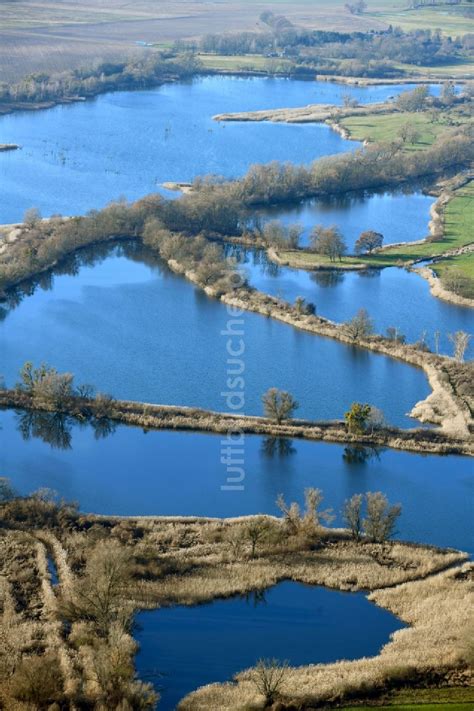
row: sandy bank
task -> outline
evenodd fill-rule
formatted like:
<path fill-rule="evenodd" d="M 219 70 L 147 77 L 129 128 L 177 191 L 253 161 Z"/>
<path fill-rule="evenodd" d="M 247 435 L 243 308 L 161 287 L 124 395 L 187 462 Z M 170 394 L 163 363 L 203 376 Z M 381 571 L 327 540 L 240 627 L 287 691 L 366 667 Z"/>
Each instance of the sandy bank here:
<path fill-rule="evenodd" d="M 180 192 L 184 194 L 189 194 L 193 192 L 192 184 L 188 182 L 175 182 L 169 181 L 171 182 L 165 182 L 160 186 L 168 190 L 176 192 Z"/>
<path fill-rule="evenodd" d="M 428 281 L 430 287 L 430 291 L 433 296 L 447 302 L 468 308 L 474 308 L 474 300 L 454 293 L 444 288 L 440 279 L 429 267 L 414 268 L 413 271 L 420 275 Z"/>
<path fill-rule="evenodd" d="M 395 104 L 377 103 L 354 107 L 341 107 L 330 104 L 311 104 L 304 107 L 294 108 L 286 108 L 245 112 L 229 113 L 218 114 L 212 118 L 217 121 L 265 121 L 291 123 L 303 123 L 324 122 L 330 120 L 334 121 L 351 116 L 361 116 L 377 114 L 394 113 L 398 110 Z"/>

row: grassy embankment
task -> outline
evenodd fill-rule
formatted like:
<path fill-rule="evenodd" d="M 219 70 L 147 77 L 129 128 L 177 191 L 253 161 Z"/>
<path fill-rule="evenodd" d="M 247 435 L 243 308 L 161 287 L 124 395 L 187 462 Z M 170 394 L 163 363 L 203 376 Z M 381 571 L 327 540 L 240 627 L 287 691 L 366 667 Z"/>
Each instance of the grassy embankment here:
<path fill-rule="evenodd" d="M 372 711 L 375 709 L 390 709 L 394 711 L 440 711 L 445 708 L 451 711 L 471 711 L 474 707 L 474 687 L 454 687 L 450 688 L 407 689 L 391 691 L 382 701 L 378 702 L 377 706 L 371 705 L 344 706 L 340 711 Z"/>
<path fill-rule="evenodd" d="M 198 56 L 204 69 L 209 69 L 215 71 L 232 72 L 247 71 L 251 72 L 253 71 L 266 73 L 273 66 L 270 59 L 258 54 L 246 55 L 228 55 L 206 54 L 199 54 Z M 282 60 L 278 60 L 278 67 L 291 69 L 291 62 Z"/>
<path fill-rule="evenodd" d="M 390 447 L 394 449 L 434 454 L 453 454 L 474 456 L 474 447 L 467 439 L 439 430 L 416 428 L 405 430 L 388 426 L 371 431 L 350 432 L 343 421 L 316 421 L 297 419 L 286 420 L 280 424 L 266 417 L 252 416 L 239 416 L 196 408 L 167 405 L 160 405 L 129 401 L 111 400 L 104 404 L 101 397 L 87 399 L 77 396 L 71 396 L 60 405 L 56 402 L 34 397 L 21 391 L 4 389 L 0 391 L 0 408 L 29 412 L 46 422 L 49 418 L 73 417 L 82 423 L 89 422 L 94 426 L 116 423 L 142 428 L 148 431 L 165 429 L 176 431 L 211 432 L 224 434 L 230 431 L 240 431 L 248 434 L 276 438 L 291 438 L 338 443 L 359 447 L 378 448 Z"/>
<path fill-rule="evenodd" d="M 444 239 L 455 248 L 474 242 L 473 228 L 474 208 L 474 180 L 456 192 L 455 197 L 447 204 L 444 216 Z M 468 277 L 474 280 L 474 254 L 470 253 L 446 258 L 434 264 L 433 268 L 437 275 L 441 277 L 445 274 L 447 269 L 454 267 L 464 273 Z"/>

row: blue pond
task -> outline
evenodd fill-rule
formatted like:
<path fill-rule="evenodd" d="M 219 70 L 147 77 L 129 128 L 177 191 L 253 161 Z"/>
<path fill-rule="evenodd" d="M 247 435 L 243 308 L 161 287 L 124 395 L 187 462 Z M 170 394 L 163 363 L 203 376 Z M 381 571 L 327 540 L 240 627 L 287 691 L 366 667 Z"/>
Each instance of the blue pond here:
<path fill-rule="evenodd" d="M 407 188 L 405 190 L 383 191 L 352 194 L 341 196 L 307 201 L 291 206 L 267 208 L 258 212 L 265 220 L 280 220 L 284 225 L 299 224 L 303 229 L 301 246 L 308 246 L 310 232 L 316 225 L 337 226 L 343 234 L 349 253 L 353 253 L 356 240 L 364 230 L 375 230 L 384 236 L 384 245 L 402 242 L 411 242 L 425 238 L 428 234 L 428 226 L 430 219 L 430 209 L 435 200 L 433 196 L 422 194 L 421 189 Z"/>
<path fill-rule="evenodd" d="M 247 597 L 237 597 L 192 607 L 178 607 L 142 612 L 136 617 L 139 628 L 136 635 L 141 647 L 136 659 L 137 669 L 141 679 L 152 681 L 161 693 L 160 710 L 171 711 L 183 696 L 200 686 L 209 683 L 230 680 L 234 674 L 252 666 L 261 658 L 272 658 L 288 661 L 292 666 L 335 661 L 375 655 L 388 640 L 392 633 L 403 626 L 393 615 L 369 602 L 362 593 L 346 593 L 285 581 L 266 591 Z"/>

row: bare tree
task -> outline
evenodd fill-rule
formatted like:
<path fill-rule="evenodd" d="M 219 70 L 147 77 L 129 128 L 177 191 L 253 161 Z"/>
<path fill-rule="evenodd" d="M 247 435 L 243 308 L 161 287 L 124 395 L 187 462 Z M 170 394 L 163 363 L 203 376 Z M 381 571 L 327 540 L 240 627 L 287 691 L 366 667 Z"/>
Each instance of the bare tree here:
<path fill-rule="evenodd" d="M 453 343 L 453 356 L 455 360 L 459 362 L 463 362 L 467 348 L 468 348 L 471 337 L 471 335 L 466 332 L 460 330 L 454 333 L 448 335 L 449 340 Z"/>
<path fill-rule="evenodd" d="M 310 534 L 315 532 L 322 527 L 322 521 L 328 523 L 333 520 L 332 509 L 327 509 L 321 510 L 320 508 L 324 498 L 321 490 L 316 488 L 306 488 L 304 493 L 305 495 L 305 509 L 303 513 L 298 505 L 295 501 L 288 505 L 281 494 L 278 497 L 276 503 L 278 507 L 283 514 L 285 523 L 291 535 L 295 535 L 302 531 Z"/>
<path fill-rule="evenodd" d="M 262 397 L 265 415 L 280 425 L 285 420 L 290 419 L 299 405 L 292 395 L 286 391 L 282 391 L 276 388 L 270 388 Z"/>
<path fill-rule="evenodd" d="M 251 557 L 254 558 L 256 553 L 256 549 L 258 544 L 268 539 L 273 529 L 271 522 L 267 518 L 260 516 L 251 520 L 244 525 L 243 532 L 244 537 L 250 541 L 251 545 Z"/>
<path fill-rule="evenodd" d="M 333 226 L 329 227 L 325 227 L 322 225 L 316 225 L 313 229 L 310 236 L 310 243 L 313 251 L 329 258 L 333 263 L 337 260 L 341 260 L 347 249 L 343 236 L 337 227 Z"/>
<path fill-rule="evenodd" d="M 36 208 L 30 208 L 25 211 L 23 220 L 25 225 L 28 227 L 33 227 L 37 225 L 42 219 L 40 211 Z"/>
<path fill-rule="evenodd" d="M 356 341 L 369 337 L 373 332 L 373 323 L 367 311 L 362 307 L 352 319 L 344 324 L 344 330 L 351 339 L 352 341 Z"/>
<path fill-rule="evenodd" d="M 398 504 L 391 507 L 386 497 L 382 492 L 367 492 L 366 497 L 367 509 L 366 516 L 363 521 L 364 532 L 367 537 L 374 542 L 382 543 L 386 541 L 394 535 L 396 522 L 401 513 L 401 506 Z"/>
<path fill-rule="evenodd" d="M 370 411 L 368 417 L 366 421 L 366 430 L 372 433 L 385 427 L 386 423 L 385 417 L 383 411 L 375 406 L 371 406 Z"/>
<path fill-rule="evenodd" d="M 277 659 L 261 659 L 258 662 L 252 674 L 252 680 L 259 693 L 263 695 L 267 705 L 272 704 L 280 695 L 284 686 L 286 676 L 288 672 L 288 662 L 279 662 Z"/>
<path fill-rule="evenodd" d="M 358 254 L 365 252 L 371 253 L 373 250 L 382 246 L 384 238 L 382 234 L 373 230 L 368 230 L 361 233 L 355 244 L 355 252 Z"/>
<path fill-rule="evenodd" d="M 64 612 L 71 620 L 88 620 L 94 623 L 99 636 L 106 637 L 113 621 L 120 620 L 125 628 L 132 611 L 127 607 L 127 590 L 131 575 L 131 565 L 130 552 L 116 540 L 98 543 L 89 555 L 84 576 L 78 580 L 70 597 L 64 603 Z"/>
<path fill-rule="evenodd" d="M 361 539 L 362 531 L 362 516 L 363 494 L 355 494 L 349 499 L 345 501 L 343 511 L 343 518 L 349 529 L 354 540 L 358 541 Z"/>
<path fill-rule="evenodd" d="M 412 123 L 408 122 L 403 124 L 398 131 L 398 135 L 404 143 L 414 144 L 417 143 L 420 138 L 420 133 L 416 126 Z"/>

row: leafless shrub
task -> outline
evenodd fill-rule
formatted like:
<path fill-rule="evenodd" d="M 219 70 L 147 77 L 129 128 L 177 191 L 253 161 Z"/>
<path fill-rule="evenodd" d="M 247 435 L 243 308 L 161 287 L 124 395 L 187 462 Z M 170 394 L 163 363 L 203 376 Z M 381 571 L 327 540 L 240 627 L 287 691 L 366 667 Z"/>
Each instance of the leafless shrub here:
<path fill-rule="evenodd" d="M 460 363 L 464 361 L 465 353 L 469 345 L 471 338 L 470 334 L 461 330 L 454 333 L 448 335 L 449 339 L 453 345 L 453 356 L 456 361 Z"/>
<path fill-rule="evenodd" d="M 350 499 L 345 502 L 343 510 L 343 518 L 349 529 L 354 540 L 358 541 L 361 539 L 362 531 L 362 516 L 363 494 L 355 494 Z"/>
<path fill-rule="evenodd" d="M 287 662 L 280 662 L 275 659 L 260 659 L 253 670 L 251 679 L 260 694 L 264 696 L 266 704 L 268 705 L 274 702 L 280 696 L 284 686 L 289 667 Z"/>
<path fill-rule="evenodd" d="M 396 522 L 401 513 L 401 505 L 390 506 L 386 496 L 380 492 L 368 492 L 366 495 L 367 512 L 363 522 L 364 530 L 365 535 L 372 541 L 381 543 L 386 541 L 394 535 Z"/>
<path fill-rule="evenodd" d="M 53 703 L 61 701 L 63 696 L 63 682 L 57 657 L 53 654 L 23 658 L 14 673 L 10 683 L 10 693 L 13 698 L 29 705 L 36 709 L 46 709 Z"/>

